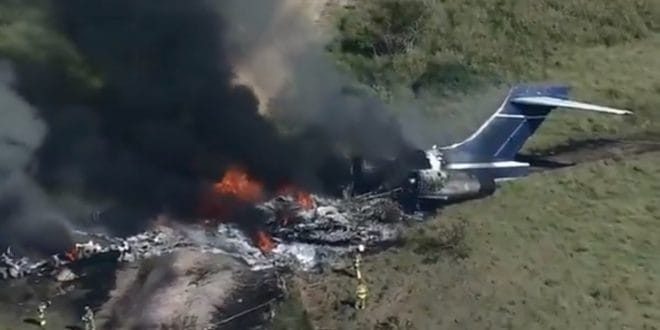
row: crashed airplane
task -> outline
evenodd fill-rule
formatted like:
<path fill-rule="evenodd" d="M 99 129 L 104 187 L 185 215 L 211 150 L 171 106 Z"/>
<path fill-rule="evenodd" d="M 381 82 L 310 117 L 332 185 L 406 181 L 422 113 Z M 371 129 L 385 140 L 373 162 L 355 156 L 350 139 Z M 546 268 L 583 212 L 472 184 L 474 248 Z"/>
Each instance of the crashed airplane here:
<path fill-rule="evenodd" d="M 416 165 L 407 170 L 407 175 L 403 180 L 399 179 L 392 185 L 379 185 L 381 189 L 385 186 L 391 191 L 397 192 L 394 197 L 418 210 L 421 204 L 437 206 L 483 197 L 492 194 L 496 189 L 498 182 L 517 178 L 528 175 L 530 163 L 516 161 L 518 153 L 525 143 L 540 126 L 553 109 L 560 108 L 582 110 L 617 115 L 631 115 L 631 111 L 612 108 L 569 100 L 568 95 L 570 87 L 563 85 L 540 84 L 516 85 L 509 90 L 508 94 L 500 106 L 479 128 L 463 141 L 443 147 L 433 146 L 430 150 L 420 151 L 422 161 L 415 161 Z M 373 183 L 369 176 L 379 172 L 378 168 L 358 159 L 353 165 L 353 190 L 364 193 L 369 182 Z"/>
<path fill-rule="evenodd" d="M 419 203 L 446 204 L 484 196 L 494 192 L 499 181 L 526 176 L 531 164 L 516 161 L 516 154 L 554 108 L 568 108 L 628 116 L 632 112 L 567 100 L 569 87 L 552 85 L 520 85 L 511 89 L 501 106 L 471 135 L 462 142 L 443 147 L 417 152 L 414 161 L 420 161 L 418 166 L 403 167 L 409 162 L 393 161 L 397 164 L 379 164 L 380 170 L 363 161 L 353 163 L 354 189 L 352 198 L 332 198 L 286 190 L 271 199 L 253 202 L 253 209 L 260 220 L 260 227 L 256 233 L 247 231 L 230 218 L 225 221 L 199 221 L 205 225 L 184 225 L 174 223 L 126 238 L 76 231 L 80 241 L 86 242 L 45 259 L 31 259 L 13 254 L 11 250 L 0 254 L 0 279 L 15 279 L 33 275 L 50 275 L 64 281 L 77 276 L 71 269 L 84 260 L 94 260 L 107 257 L 118 262 L 132 262 L 185 249 L 208 253 L 229 255 L 244 262 L 255 270 L 277 267 L 292 267 L 309 270 L 325 265 L 339 263 L 351 250 L 351 245 L 364 244 L 372 250 L 383 248 L 400 243 L 407 225 L 423 220 L 423 213 L 403 212 L 401 205 L 411 204 L 417 208 Z M 231 186 L 224 193 L 250 196 L 261 189 L 258 182 L 250 181 L 246 173 L 235 169 L 227 172 L 218 187 Z M 396 177 L 389 186 L 386 181 L 365 194 L 358 191 L 375 182 L 371 177 L 383 178 L 379 173 L 384 171 Z"/>

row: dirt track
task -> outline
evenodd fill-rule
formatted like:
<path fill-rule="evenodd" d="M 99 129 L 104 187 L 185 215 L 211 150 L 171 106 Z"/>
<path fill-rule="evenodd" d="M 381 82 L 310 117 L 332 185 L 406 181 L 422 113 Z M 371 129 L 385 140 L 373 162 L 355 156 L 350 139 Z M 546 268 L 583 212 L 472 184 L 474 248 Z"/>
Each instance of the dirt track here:
<path fill-rule="evenodd" d="M 621 159 L 650 152 L 660 151 L 660 138 L 655 137 L 647 139 L 597 139 L 573 142 L 551 149 L 535 151 L 529 154 L 518 157 L 517 160 L 528 162 L 532 165 L 532 172 L 535 172 L 570 166 L 582 163 L 610 159 Z"/>
<path fill-rule="evenodd" d="M 235 275 L 238 264 L 226 258 L 185 251 L 171 256 L 157 258 L 147 267 L 127 267 L 118 271 L 116 287 L 110 294 L 110 299 L 104 303 L 97 314 L 99 321 L 108 320 L 103 328 L 114 329 L 131 329 L 137 326 L 141 328 L 157 328 L 162 324 L 170 324 L 180 326 L 192 323 L 201 328 L 209 325 L 217 306 L 223 305 L 228 295 L 236 285 Z"/>

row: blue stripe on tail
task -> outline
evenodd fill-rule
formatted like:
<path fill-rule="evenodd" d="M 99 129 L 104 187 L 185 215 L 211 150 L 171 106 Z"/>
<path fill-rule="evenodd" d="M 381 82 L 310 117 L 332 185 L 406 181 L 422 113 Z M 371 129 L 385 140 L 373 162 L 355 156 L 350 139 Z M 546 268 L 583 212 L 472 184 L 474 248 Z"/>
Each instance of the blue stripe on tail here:
<path fill-rule="evenodd" d="M 549 113 L 554 107 L 550 106 L 529 105 L 517 104 L 511 100 L 519 97 L 538 96 L 547 96 L 564 99 L 568 98 L 569 87 L 564 85 L 519 85 L 512 88 L 500 107 L 481 127 L 465 140 L 459 143 L 443 148 L 446 159 L 451 163 L 477 163 L 511 161 L 527 141 L 541 125 Z"/>

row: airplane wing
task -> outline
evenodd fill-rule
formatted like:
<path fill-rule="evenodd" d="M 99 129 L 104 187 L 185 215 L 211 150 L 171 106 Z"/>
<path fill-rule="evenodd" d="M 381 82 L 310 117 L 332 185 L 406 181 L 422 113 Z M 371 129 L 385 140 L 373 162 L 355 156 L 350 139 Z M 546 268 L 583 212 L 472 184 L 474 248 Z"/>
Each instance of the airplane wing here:
<path fill-rule="evenodd" d="M 511 102 L 520 104 L 531 105 L 551 106 L 581 110 L 592 111 L 620 115 L 630 115 L 634 113 L 628 110 L 618 109 L 607 107 L 586 103 L 552 97 L 546 96 L 530 96 L 526 97 L 520 97 L 512 99 Z"/>

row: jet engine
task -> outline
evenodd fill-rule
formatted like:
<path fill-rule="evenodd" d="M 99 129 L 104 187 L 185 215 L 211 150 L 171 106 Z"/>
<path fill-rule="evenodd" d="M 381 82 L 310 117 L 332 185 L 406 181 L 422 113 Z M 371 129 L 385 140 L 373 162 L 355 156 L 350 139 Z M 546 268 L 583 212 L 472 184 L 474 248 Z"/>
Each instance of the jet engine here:
<path fill-rule="evenodd" d="M 404 191 L 408 197 L 416 199 L 437 200 L 449 202 L 453 202 L 490 194 L 495 191 L 495 183 L 493 179 L 487 178 L 481 178 L 463 171 L 447 171 L 431 169 L 424 169 L 412 171 L 404 185 Z"/>

